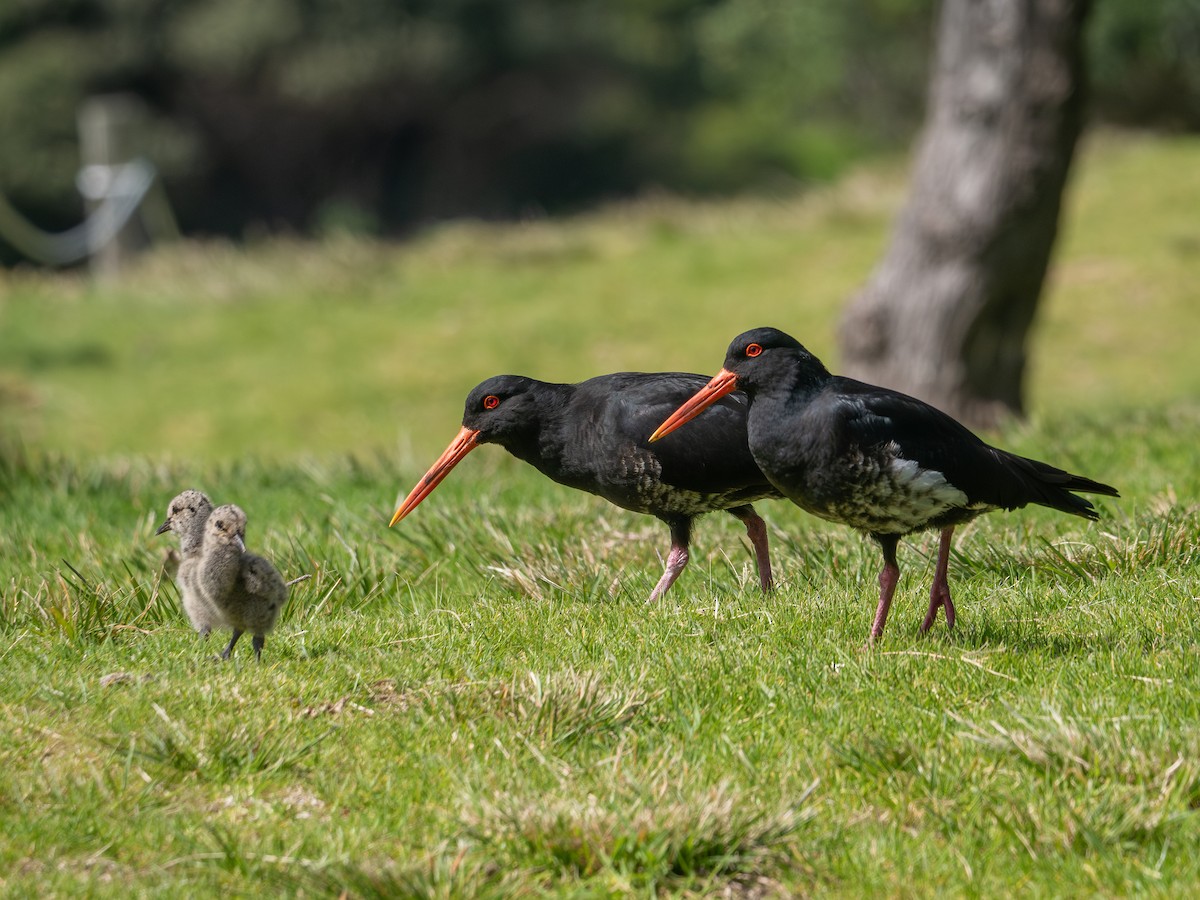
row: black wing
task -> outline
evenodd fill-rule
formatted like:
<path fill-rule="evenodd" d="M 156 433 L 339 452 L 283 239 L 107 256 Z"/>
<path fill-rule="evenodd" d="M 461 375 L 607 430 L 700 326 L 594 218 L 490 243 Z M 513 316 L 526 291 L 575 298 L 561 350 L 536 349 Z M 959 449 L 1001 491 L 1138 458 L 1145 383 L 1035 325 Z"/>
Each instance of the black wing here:
<path fill-rule="evenodd" d="M 746 418 L 749 404 L 744 394 L 736 393 L 723 398 L 682 429 L 650 445 L 647 439 L 664 420 L 709 381 L 708 377 L 697 374 L 672 372 L 666 373 L 618 373 L 581 383 L 575 400 L 601 411 L 596 425 L 606 437 L 607 452 L 639 453 L 654 457 L 660 466 L 662 483 L 697 492 L 722 492 L 738 489 L 756 489 L 763 495 L 778 496 L 753 459 L 748 446 Z"/>
<path fill-rule="evenodd" d="M 1113 487 L 991 446 L 946 413 L 911 396 L 844 378 L 834 379 L 837 394 L 858 414 L 847 416 L 846 425 L 850 439 L 869 447 L 895 443 L 902 458 L 916 461 L 922 468 L 941 472 L 950 483 L 966 494 L 970 502 L 1011 509 L 1034 503 L 1093 519 L 1098 517 L 1091 503 L 1069 492 L 1074 491 L 1120 496 Z"/>

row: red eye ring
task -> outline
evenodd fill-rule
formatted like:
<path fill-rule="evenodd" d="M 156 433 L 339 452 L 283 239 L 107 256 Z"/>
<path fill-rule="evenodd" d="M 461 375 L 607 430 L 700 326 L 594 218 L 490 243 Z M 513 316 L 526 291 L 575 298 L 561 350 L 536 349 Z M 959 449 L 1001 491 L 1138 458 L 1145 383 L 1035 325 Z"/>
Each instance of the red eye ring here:
<path fill-rule="evenodd" d="M 762 345 L 755 343 L 750 343 L 745 349 L 745 356 L 748 358 L 753 358 L 759 356 L 763 351 Z"/>
<path fill-rule="evenodd" d="M 483 408 L 490 410 L 496 408 L 500 403 L 500 398 L 495 395 L 487 395 L 483 401 Z"/>

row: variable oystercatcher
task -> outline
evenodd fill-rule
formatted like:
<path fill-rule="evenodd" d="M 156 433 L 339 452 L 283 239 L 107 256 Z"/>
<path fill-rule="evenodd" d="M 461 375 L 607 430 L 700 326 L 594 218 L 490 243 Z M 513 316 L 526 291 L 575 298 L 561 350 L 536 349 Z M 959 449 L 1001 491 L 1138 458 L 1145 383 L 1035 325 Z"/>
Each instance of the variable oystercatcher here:
<path fill-rule="evenodd" d="M 209 605 L 218 612 L 222 626 L 232 628 L 232 638 L 220 656 L 227 659 L 243 632 L 252 633 L 252 644 L 256 658 L 260 658 L 266 635 L 273 629 L 288 594 L 287 586 L 275 566 L 263 557 L 246 551 L 244 541 L 246 517 L 240 507 L 231 504 L 218 507 L 211 512 L 205 525 L 198 582 Z"/>
<path fill-rule="evenodd" d="M 730 344 L 722 371 L 662 423 L 649 440 L 658 441 L 736 389 L 749 397 L 748 434 L 752 455 L 773 485 L 800 507 L 823 518 L 852 526 L 872 536 L 883 548 L 884 566 L 879 576 L 880 598 L 870 637 L 880 639 L 899 575 L 896 554 L 900 537 L 923 529 L 940 529 L 941 537 L 929 608 L 921 629 L 925 633 L 935 622 L 938 608 L 944 606 L 948 625 L 953 628 L 955 613 L 946 576 L 953 528 L 993 509 L 1015 509 L 1035 503 L 1094 520 L 1099 516 L 1091 503 L 1070 491 L 1119 496 L 1113 487 L 989 446 L 952 417 L 917 399 L 892 390 L 833 375 L 808 350 L 790 336 L 770 327 L 744 332 Z"/>
<path fill-rule="evenodd" d="M 756 556 L 760 582 L 764 592 L 772 586 L 766 526 L 750 504 L 754 500 L 781 496 L 757 467 L 746 444 L 747 398 L 739 393 L 721 398 L 693 433 L 649 446 L 646 440 L 655 424 L 705 384 L 705 376 L 682 373 L 616 373 L 573 384 L 548 383 L 517 375 L 499 375 L 481 382 L 467 396 L 461 431 L 397 509 L 390 524 L 395 525 L 433 491 L 459 461 L 479 444 L 496 443 L 560 484 L 598 495 L 624 509 L 656 516 L 670 528 L 671 546 L 664 572 L 646 602 L 662 597 L 687 565 L 692 522 L 700 514 L 724 509 L 743 522 Z"/>

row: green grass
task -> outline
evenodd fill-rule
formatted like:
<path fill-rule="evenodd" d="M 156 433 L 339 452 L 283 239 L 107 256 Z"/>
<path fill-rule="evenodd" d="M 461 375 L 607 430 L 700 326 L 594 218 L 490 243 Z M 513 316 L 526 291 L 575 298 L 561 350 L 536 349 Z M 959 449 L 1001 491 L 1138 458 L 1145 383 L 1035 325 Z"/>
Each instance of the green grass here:
<path fill-rule="evenodd" d="M 385 528 L 393 504 L 455 433 L 467 389 L 504 369 L 564 380 L 622 368 L 716 370 L 727 340 L 747 325 L 778 323 L 832 359 L 837 308 L 876 260 L 903 183 L 900 169 L 866 171 L 824 194 L 773 205 L 649 202 L 565 223 L 503 228 L 455 225 L 401 248 L 364 244 L 181 247 L 152 257 L 118 288 L 92 288 L 76 277 L 13 273 L 0 282 L 0 667 L 0 894 L 453 896 L 1157 894 L 1187 896 L 1200 886 L 1200 661 L 1196 601 L 1200 594 L 1200 378 L 1191 277 L 1200 247 L 1200 225 L 1184 203 L 1200 170 L 1200 142 L 1107 136 L 1083 156 L 1031 372 L 1032 420 L 994 437 L 1002 445 L 1118 485 L 1098 524 L 1038 509 L 990 516 L 960 534 L 950 569 L 960 624 L 919 637 L 937 540 L 925 535 L 904 543 L 900 588 L 883 645 L 861 653 L 873 610 L 879 552 L 859 535 L 814 521 L 786 503 L 764 504 L 780 588 L 763 598 L 740 523 L 713 515 L 698 524 L 692 565 L 661 604 L 645 607 L 668 543 L 664 526 L 547 482 L 494 447 L 478 450 L 401 527 Z M 173 493 L 192 485 L 248 509 L 251 545 L 299 583 L 259 665 L 243 645 L 226 664 L 187 628 L 161 560 L 172 540 L 152 535 Z"/>

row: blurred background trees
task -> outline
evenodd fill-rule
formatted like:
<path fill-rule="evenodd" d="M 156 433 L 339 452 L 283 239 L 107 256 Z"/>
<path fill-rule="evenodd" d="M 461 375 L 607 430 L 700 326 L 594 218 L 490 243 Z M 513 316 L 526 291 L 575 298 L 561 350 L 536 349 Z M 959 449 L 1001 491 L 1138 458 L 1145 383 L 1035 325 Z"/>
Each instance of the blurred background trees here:
<path fill-rule="evenodd" d="M 259 228 L 318 233 L 333 227 L 396 235 L 429 222 L 454 216 L 515 217 L 559 212 L 657 187 L 688 193 L 781 189 L 832 176 L 867 153 L 906 146 L 920 122 L 935 19 L 934 0 L 596 0 L 569 3 L 552 0 L 356 0 L 12 0 L 0 5 L 0 189 L 24 214 L 48 230 L 79 222 L 77 108 L 96 93 L 129 91 L 150 108 L 144 151 L 160 169 L 184 232 L 240 235 Z M 1099 0 L 1088 28 L 1094 116 L 1126 125 L 1179 129 L 1200 128 L 1200 0 Z"/>

